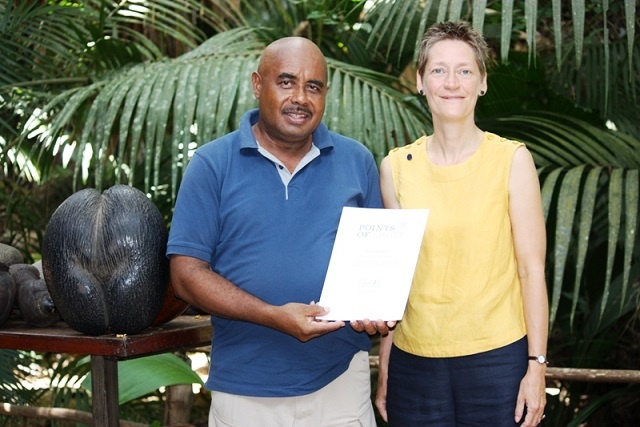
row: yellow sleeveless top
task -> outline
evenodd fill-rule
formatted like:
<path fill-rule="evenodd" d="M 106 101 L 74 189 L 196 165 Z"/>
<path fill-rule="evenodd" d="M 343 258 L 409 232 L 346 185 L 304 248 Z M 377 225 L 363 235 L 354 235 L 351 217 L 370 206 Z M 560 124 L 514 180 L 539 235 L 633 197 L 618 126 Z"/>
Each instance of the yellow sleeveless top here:
<path fill-rule="evenodd" d="M 389 155 L 396 195 L 401 208 L 429 208 L 430 212 L 405 313 L 394 334 L 394 344 L 406 352 L 425 357 L 450 357 L 468 355 L 490 350 L 515 342 L 526 334 L 520 281 L 518 277 L 509 214 L 508 185 L 513 154 L 523 143 L 507 140 L 491 133 L 486 133 L 478 149 L 466 162 L 450 166 L 437 166 L 428 159 L 426 137 L 422 137 L 410 145 L 392 150 Z"/>

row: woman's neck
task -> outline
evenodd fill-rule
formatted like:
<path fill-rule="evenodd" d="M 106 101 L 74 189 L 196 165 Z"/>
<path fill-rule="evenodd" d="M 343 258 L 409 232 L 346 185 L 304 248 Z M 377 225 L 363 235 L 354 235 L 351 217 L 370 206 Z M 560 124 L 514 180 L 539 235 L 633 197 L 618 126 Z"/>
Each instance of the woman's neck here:
<path fill-rule="evenodd" d="M 434 128 L 434 133 L 428 138 L 427 149 L 428 155 L 431 161 L 438 165 L 453 165 L 461 163 L 465 161 L 475 153 L 480 145 L 484 136 L 484 132 L 474 125 L 466 128 L 458 126 L 441 126 Z"/>

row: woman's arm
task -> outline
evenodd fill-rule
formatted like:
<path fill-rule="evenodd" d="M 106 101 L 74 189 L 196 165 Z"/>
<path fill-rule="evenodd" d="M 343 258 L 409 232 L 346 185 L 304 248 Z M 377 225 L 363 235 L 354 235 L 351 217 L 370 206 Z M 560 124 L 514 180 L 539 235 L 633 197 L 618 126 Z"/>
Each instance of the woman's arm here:
<path fill-rule="evenodd" d="M 546 235 L 538 176 L 531 154 L 525 147 L 518 149 L 514 155 L 509 182 L 509 208 L 519 277 L 521 282 L 529 355 L 533 356 L 542 355 L 546 356 L 548 333 L 548 301 L 545 274 Z M 527 372 L 521 383 L 515 413 L 516 423 L 522 418 L 526 406 L 526 415 L 523 427 L 537 426 L 541 421 L 546 402 L 545 387 L 546 365 L 530 360 Z"/>
<path fill-rule="evenodd" d="M 381 336 L 379 354 L 379 366 L 378 383 L 375 404 L 383 420 L 387 421 L 386 403 L 389 354 L 391 349 L 393 337 L 393 331 L 390 331 L 387 335 Z M 380 171 L 380 183 L 384 208 L 399 209 L 400 207 L 396 194 L 393 180 L 391 167 L 389 158 L 385 157 L 381 162 Z"/>
<path fill-rule="evenodd" d="M 390 209 L 399 209 L 400 207 L 396 194 L 389 157 L 387 156 L 382 161 L 380 167 L 380 181 L 381 193 L 384 207 Z"/>
<path fill-rule="evenodd" d="M 375 402 L 375 404 L 381 416 L 386 423 L 388 421 L 387 416 L 386 404 L 389 357 L 393 338 L 393 331 L 390 331 L 387 335 L 381 336 L 379 352 L 379 365 L 377 387 Z"/>

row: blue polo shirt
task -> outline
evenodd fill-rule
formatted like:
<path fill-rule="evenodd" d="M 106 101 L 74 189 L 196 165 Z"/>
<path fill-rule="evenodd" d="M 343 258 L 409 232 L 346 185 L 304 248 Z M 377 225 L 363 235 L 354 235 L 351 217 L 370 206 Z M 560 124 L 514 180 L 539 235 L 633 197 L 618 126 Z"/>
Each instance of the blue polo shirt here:
<path fill-rule="evenodd" d="M 321 152 L 294 174 L 288 183 L 279 174 L 277 164 L 260 153 L 251 126 L 258 120 L 258 110 L 251 110 L 243 116 L 239 129 L 197 149 L 185 172 L 179 191 L 171 226 L 167 253 L 190 256 L 209 262 L 213 270 L 248 292 L 271 304 L 282 305 L 291 302 L 307 303 L 319 300 L 342 210 L 345 206 L 382 208 L 377 167 L 370 152 L 361 143 L 329 131 L 322 123 L 313 134 L 313 143 Z M 344 372 L 356 352 L 371 348 L 367 333 L 357 333 L 349 326 L 304 343 L 284 333 L 256 324 L 211 316 L 214 327 L 209 377 L 206 383 L 207 389 L 242 395 L 269 397 L 297 396 L 317 391 Z"/>

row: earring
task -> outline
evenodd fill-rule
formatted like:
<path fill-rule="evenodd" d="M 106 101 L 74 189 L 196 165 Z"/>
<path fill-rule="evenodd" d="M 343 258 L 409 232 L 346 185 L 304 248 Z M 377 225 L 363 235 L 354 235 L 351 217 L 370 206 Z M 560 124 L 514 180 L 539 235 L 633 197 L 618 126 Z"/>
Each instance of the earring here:
<path fill-rule="evenodd" d="M 419 90 L 419 94 L 422 96 L 424 96 L 424 92 L 421 88 L 421 90 Z"/>
<path fill-rule="evenodd" d="M 486 92 L 483 90 L 481 90 L 479 94 L 480 96 L 484 96 Z"/>

